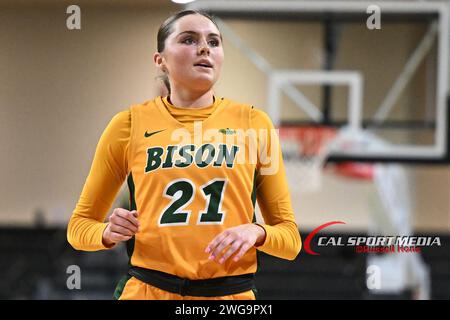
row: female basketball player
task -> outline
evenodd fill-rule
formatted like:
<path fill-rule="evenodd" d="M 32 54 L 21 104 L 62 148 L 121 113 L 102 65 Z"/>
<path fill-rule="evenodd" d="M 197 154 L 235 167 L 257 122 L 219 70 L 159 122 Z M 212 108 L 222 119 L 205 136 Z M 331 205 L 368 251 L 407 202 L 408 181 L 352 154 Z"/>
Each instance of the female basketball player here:
<path fill-rule="evenodd" d="M 169 94 L 130 108 L 117 114 L 108 125 L 100 139 L 89 175 L 68 226 L 68 240 L 73 247 L 80 250 L 93 251 L 111 248 L 120 242 L 126 241 L 130 260 L 130 270 L 117 286 L 115 297 L 121 299 L 255 299 L 254 274 L 257 268 L 257 250 L 285 259 L 294 260 L 301 248 L 301 241 L 293 213 L 277 136 L 272 135 L 273 126 L 267 115 L 256 108 L 214 95 L 213 87 L 219 77 L 224 56 L 222 38 L 217 26 L 209 16 L 193 11 L 181 11 L 163 22 L 158 33 L 158 49 L 154 56 L 154 64 L 164 75 Z M 106 224 L 105 217 L 125 178 L 130 190 L 130 210 L 116 207 Z M 237 143 L 235 138 L 242 132 L 261 132 L 251 141 L 256 141 L 256 161 L 252 161 L 251 143 Z M 222 143 L 213 143 L 198 134 L 198 127 L 223 139 Z M 254 207 L 257 198 L 265 224 L 255 224 Z M 263 157 L 274 152 L 275 157 Z M 263 171 L 271 167 L 278 169 L 272 170 Z"/>

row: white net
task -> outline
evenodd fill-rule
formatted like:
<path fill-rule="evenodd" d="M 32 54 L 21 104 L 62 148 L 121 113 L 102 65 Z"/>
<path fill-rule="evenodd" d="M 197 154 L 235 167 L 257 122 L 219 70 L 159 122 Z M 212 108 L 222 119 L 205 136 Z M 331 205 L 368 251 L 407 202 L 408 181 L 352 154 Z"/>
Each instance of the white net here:
<path fill-rule="evenodd" d="M 291 192 L 294 193 L 308 193 L 320 191 L 322 187 L 322 178 L 323 170 L 326 160 L 330 153 L 331 145 L 336 136 L 336 129 L 329 127 L 312 126 L 314 127 L 284 127 L 280 128 L 280 138 L 286 172 Z"/>
<path fill-rule="evenodd" d="M 328 158 L 333 152 L 340 151 L 353 151 L 358 150 L 364 152 L 390 147 L 390 145 L 385 141 L 372 134 L 366 130 L 359 130 L 346 127 L 338 129 L 330 127 L 320 126 L 298 127 L 284 127 L 280 128 L 280 139 L 286 171 L 291 193 L 306 193 L 317 192 L 322 189 L 322 180 L 324 167 Z M 371 179 L 373 169 L 371 165 L 358 164 L 357 162 L 350 162 L 346 165 L 336 168 L 334 173 L 339 173 L 359 179 Z"/>

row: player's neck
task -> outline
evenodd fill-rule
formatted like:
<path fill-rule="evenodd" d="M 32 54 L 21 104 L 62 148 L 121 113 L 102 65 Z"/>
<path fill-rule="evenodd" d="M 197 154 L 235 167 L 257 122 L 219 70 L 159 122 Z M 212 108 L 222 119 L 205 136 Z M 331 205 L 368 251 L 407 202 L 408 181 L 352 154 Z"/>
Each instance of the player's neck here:
<path fill-rule="evenodd" d="M 212 89 L 206 92 L 196 92 L 177 90 L 172 91 L 169 97 L 169 102 L 173 105 L 177 107 L 192 108 L 204 107 L 212 105 L 214 101 L 213 95 L 213 91 Z"/>

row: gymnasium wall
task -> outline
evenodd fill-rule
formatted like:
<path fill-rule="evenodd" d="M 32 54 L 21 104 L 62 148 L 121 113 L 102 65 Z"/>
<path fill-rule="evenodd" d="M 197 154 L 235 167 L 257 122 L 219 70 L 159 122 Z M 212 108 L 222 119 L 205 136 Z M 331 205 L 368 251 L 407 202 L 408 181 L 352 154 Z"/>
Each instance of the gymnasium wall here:
<path fill-rule="evenodd" d="M 159 25 L 176 7 L 159 7 L 142 5 L 137 8 L 123 6 L 119 8 L 82 5 L 82 30 L 69 31 L 65 24 L 65 6 L 10 5 L 4 7 L 0 4 L 0 175 L 0 223 L 4 225 L 33 223 L 36 211 L 41 211 L 48 223 L 65 224 L 75 205 L 88 172 L 98 138 L 113 115 L 134 103 L 144 102 L 158 94 L 160 85 L 151 59 L 156 46 L 156 32 Z M 276 68 L 320 68 L 324 58 L 321 54 L 321 25 L 313 22 L 301 25 L 288 22 L 270 23 L 258 22 L 246 23 L 233 20 L 228 23 L 251 47 L 257 50 Z M 319 194 L 292 197 L 300 227 L 313 227 L 336 218 L 347 221 L 349 229 L 365 229 L 372 213 L 376 192 L 373 184 L 325 174 L 325 189 Z M 412 194 L 415 224 L 419 229 L 448 231 L 450 227 L 450 166 L 429 167 L 425 166 L 406 166 Z M 350 61 L 355 61 L 373 77 L 367 82 L 365 103 L 372 108 L 376 108 L 389 85 L 425 30 L 423 26 L 415 26 L 413 34 L 408 27 L 396 26 L 395 36 L 380 34 L 380 42 L 386 41 L 388 47 L 397 42 L 400 49 L 393 53 L 396 59 L 389 68 L 381 68 L 363 56 L 372 53 L 374 59 L 388 53 L 367 43 L 364 52 L 351 50 L 352 38 L 344 39 L 345 47 L 337 61 L 337 67 L 343 67 Z M 266 78 L 229 42 L 225 40 L 225 61 L 222 78 L 217 86 L 218 94 L 266 109 Z M 399 112 L 416 112 L 423 93 L 418 90 L 426 79 L 423 65 L 399 102 Z M 305 93 L 313 102 L 320 105 L 320 88 L 304 87 Z M 283 118 L 297 117 L 296 107 L 287 98 Z M 341 105 L 345 100 L 345 91 L 336 90 L 335 101 Z M 355 39 L 364 41 L 364 32 L 360 35 L 357 27 L 350 27 Z"/>
<path fill-rule="evenodd" d="M 0 53 L 0 101 L 1 105 L 0 126 L 2 156 L 0 162 L 2 181 L 0 188 L 0 220 L 5 223 L 29 223 L 33 218 L 34 212 L 39 208 L 44 211 L 49 220 L 66 221 L 74 207 L 88 172 L 98 138 L 113 115 L 132 104 L 144 101 L 157 94 L 156 72 L 153 66 L 153 53 L 156 47 L 154 35 L 160 23 L 167 15 L 167 11 L 143 10 L 129 8 L 107 9 L 82 7 L 82 30 L 67 30 L 65 7 L 25 7 L 0 10 L 0 42 L 2 46 Z"/>

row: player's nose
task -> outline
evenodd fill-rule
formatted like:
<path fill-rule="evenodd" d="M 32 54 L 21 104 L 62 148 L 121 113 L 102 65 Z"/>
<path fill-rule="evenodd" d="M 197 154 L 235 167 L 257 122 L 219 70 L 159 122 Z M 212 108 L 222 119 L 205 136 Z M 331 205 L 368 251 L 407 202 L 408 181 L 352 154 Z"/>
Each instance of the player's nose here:
<path fill-rule="evenodd" d="M 197 46 L 197 51 L 198 55 L 209 55 L 210 51 L 209 47 L 208 46 L 206 41 L 200 41 L 198 47 Z"/>

